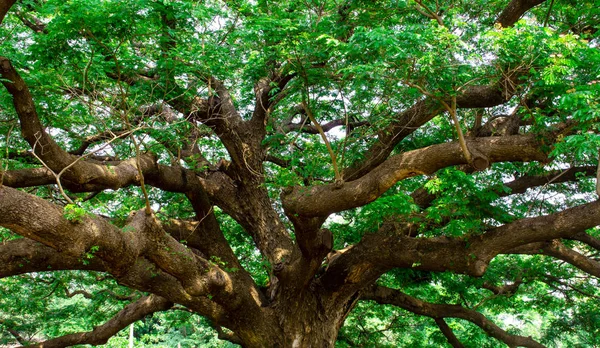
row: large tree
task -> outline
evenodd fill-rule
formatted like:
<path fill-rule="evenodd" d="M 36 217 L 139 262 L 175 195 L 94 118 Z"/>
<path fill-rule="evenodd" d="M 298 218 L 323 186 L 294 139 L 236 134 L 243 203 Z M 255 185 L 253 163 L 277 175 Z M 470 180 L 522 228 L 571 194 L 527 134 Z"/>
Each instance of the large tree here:
<path fill-rule="evenodd" d="M 152 1 L 62 0 L 1 0 L 0 5 L 0 82 L 0 138 L 2 165 L 0 173 L 0 339 L 42 347 L 101 344 L 139 319 L 168 327 L 168 321 L 199 316 L 223 339 L 247 347 L 331 347 L 361 345 L 540 346 L 565 342 L 580 346 L 598 346 L 598 302 L 600 202 L 596 193 L 600 83 L 599 12 L 596 1 L 490 0 L 467 1 L 261 0 Z"/>

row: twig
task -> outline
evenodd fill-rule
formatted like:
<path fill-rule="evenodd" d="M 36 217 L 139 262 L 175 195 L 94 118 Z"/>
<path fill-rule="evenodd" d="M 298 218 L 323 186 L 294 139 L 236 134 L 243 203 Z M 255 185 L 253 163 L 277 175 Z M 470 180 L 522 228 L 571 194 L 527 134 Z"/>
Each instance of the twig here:
<path fill-rule="evenodd" d="M 79 157 L 71 163 L 63 168 L 58 174 L 53 171 L 36 153 L 35 149 L 39 142 L 40 135 L 36 133 L 36 141 L 34 144 L 32 154 L 45 168 L 49 170 L 52 175 L 54 176 L 60 193 L 70 205 L 75 203 L 65 193 L 61 183 L 61 177 L 66 171 L 72 167 L 78 162 L 83 159 L 92 155 L 97 152 L 102 150 L 118 139 L 125 136 L 129 134 L 129 132 L 126 132 L 109 140 L 108 142 L 101 147 L 89 153 Z M 134 130 L 130 131 L 132 132 L 137 130 L 141 128 L 140 126 Z"/>
<path fill-rule="evenodd" d="M 448 103 L 442 99 L 430 93 L 420 86 L 407 81 L 406 80 L 406 84 L 412 87 L 416 88 L 425 95 L 435 99 L 439 101 L 442 105 L 450 114 L 454 124 L 462 151 L 468 163 L 472 164 L 472 157 L 467 147 L 465 139 L 458 119 L 456 113 L 457 106 L 456 95 L 453 95 L 451 101 L 451 105 L 448 105 Z"/>
<path fill-rule="evenodd" d="M 321 126 L 317 121 L 305 100 L 303 100 L 302 105 L 306 112 L 308 117 L 317 129 L 326 146 L 331 158 L 334 171 L 335 177 L 336 182 L 341 182 L 342 180 L 337 164 L 336 157 L 334 152 Z"/>

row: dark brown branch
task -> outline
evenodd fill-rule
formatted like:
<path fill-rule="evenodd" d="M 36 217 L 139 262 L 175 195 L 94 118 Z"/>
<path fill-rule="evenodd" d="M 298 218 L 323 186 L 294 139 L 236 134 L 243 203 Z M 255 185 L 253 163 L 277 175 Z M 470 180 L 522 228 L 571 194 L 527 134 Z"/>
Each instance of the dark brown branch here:
<path fill-rule="evenodd" d="M 511 2 L 507 5 L 499 16 L 496 20 L 496 23 L 498 23 L 503 27 L 508 27 L 512 26 L 520 19 L 523 14 L 532 8 L 546 1 L 544 0 L 511 0 Z"/>
<path fill-rule="evenodd" d="M 520 177 L 503 185 L 511 189 L 510 194 L 524 193 L 529 188 L 552 184 L 562 183 L 577 180 L 580 175 L 588 176 L 592 176 L 596 174 L 596 168 L 590 166 L 586 167 L 575 167 L 564 170 L 557 170 L 549 172 L 545 175 L 527 176 Z"/>
<path fill-rule="evenodd" d="M 283 168 L 286 168 L 290 166 L 291 161 L 289 160 L 282 159 L 275 156 L 271 155 L 268 154 L 264 160 L 275 164 Z"/>
<path fill-rule="evenodd" d="M 498 326 L 479 312 L 465 308 L 459 305 L 436 304 L 423 301 L 405 294 L 398 290 L 380 286 L 373 286 L 362 293 L 361 299 L 366 300 L 372 300 L 382 304 L 391 304 L 399 307 L 416 314 L 430 317 L 435 319 L 452 318 L 457 318 L 469 321 L 483 329 L 487 334 L 501 341 L 510 346 L 521 346 L 528 347 L 543 348 L 544 346 L 529 337 L 514 335 L 510 334 Z"/>
<path fill-rule="evenodd" d="M 256 84 L 255 89 L 256 100 L 251 122 L 264 134 L 264 128 L 266 124 L 268 115 L 269 115 L 272 109 L 279 100 L 278 96 L 282 95 L 286 92 L 283 91 L 286 86 L 296 75 L 295 73 L 282 75 L 276 73 L 270 78 L 266 78 L 262 79 Z"/>
<path fill-rule="evenodd" d="M 541 186 L 553 184 L 563 183 L 571 181 L 576 181 L 580 175 L 591 176 L 595 175 L 596 168 L 591 166 L 585 167 L 573 167 L 568 169 L 551 171 L 543 175 L 532 175 L 519 177 L 512 181 L 502 184 L 512 190 L 508 192 L 500 188 L 489 187 L 493 191 L 500 197 L 505 197 L 514 194 L 520 194 L 525 193 L 528 189 Z M 412 193 L 411 196 L 416 204 L 423 209 L 427 208 L 438 195 L 430 193 L 425 188 L 419 188 Z"/>
<path fill-rule="evenodd" d="M 24 346 L 28 346 L 29 342 L 23 338 L 19 332 L 14 329 L 12 323 L 7 320 L 1 319 L 0 320 L 0 325 L 4 326 L 7 330 L 15 339 L 18 343 Z"/>
<path fill-rule="evenodd" d="M 506 252 L 512 254 L 540 254 L 550 256 L 564 261 L 583 271 L 596 277 L 600 278 L 600 262 L 594 260 L 572 249 L 568 248 L 558 240 L 555 240 L 550 242 L 542 242 L 525 245 L 512 249 Z"/>
<path fill-rule="evenodd" d="M 71 292 L 65 287 L 65 295 L 70 298 L 75 296 L 80 295 L 87 299 L 92 299 L 96 298 L 99 294 L 106 293 L 111 297 L 117 300 L 122 301 L 131 301 L 135 299 L 135 298 L 139 296 L 135 293 L 128 295 L 120 295 L 109 289 L 104 289 L 93 293 L 83 290 L 76 290 Z"/>
<path fill-rule="evenodd" d="M 37 18 L 36 18 L 32 16 L 31 15 L 33 22 L 26 17 L 22 12 L 17 12 L 16 14 L 23 24 L 33 30 L 34 32 L 47 34 L 48 32 L 46 28 L 46 24 L 45 24 Z"/>
<path fill-rule="evenodd" d="M 464 346 L 457 338 L 454 334 L 452 330 L 448 325 L 443 318 L 435 318 L 435 321 L 441 331 L 447 339 L 450 344 L 455 348 L 463 348 Z"/>
<path fill-rule="evenodd" d="M 558 287 L 553 283 L 556 283 L 562 286 L 570 289 L 586 297 L 593 298 L 600 301 L 600 296 L 587 292 L 577 287 L 572 285 L 565 281 L 557 277 L 547 274 L 543 276 L 541 281 L 562 292 L 566 294 L 567 292 L 562 288 Z"/>
<path fill-rule="evenodd" d="M 217 258 L 229 269 L 235 269 L 236 271 L 230 273 L 231 277 L 241 284 L 245 284 L 245 289 L 254 288 L 255 292 L 260 294 L 250 274 L 243 268 L 226 239 L 215 216 L 214 209 L 207 194 L 200 184 L 196 183 L 186 194 L 196 214 L 197 224 L 194 224 L 192 229 L 186 230 L 179 240 L 186 240 L 189 246 L 195 248 L 204 254 L 209 259 Z M 181 223 L 179 227 L 185 227 Z"/>
<path fill-rule="evenodd" d="M 126 306 L 112 318 L 102 325 L 95 328 L 91 331 L 71 334 L 48 340 L 37 344 L 29 345 L 26 347 L 51 348 L 59 348 L 83 344 L 98 345 L 104 344 L 113 336 L 124 328 L 134 322 L 142 319 L 147 316 L 159 311 L 164 311 L 172 307 L 173 303 L 159 296 L 154 295 L 150 295 Z"/>
<path fill-rule="evenodd" d="M 517 279 L 514 283 L 508 284 L 502 286 L 498 286 L 487 282 L 484 283 L 482 287 L 493 292 L 496 295 L 510 295 L 516 292 L 516 291 L 520 286 L 524 282 L 520 279 Z"/>
<path fill-rule="evenodd" d="M 313 125 L 304 123 L 289 123 L 282 126 L 282 131 L 286 133 L 296 131 L 311 134 L 319 134 L 319 130 Z M 346 125 L 350 128 L 354 128 L 366 125 L 370 125 L 368 121 L 349 122 L 347 123 L 345 119 L 338 119 L 326 123 L 321 125 L 323 131 L 327 132 L 336 127 L 341 126 L 346 126 Z"/>
<path fill-rule="evenodd" d="M 16 0 L 0 0 L 0 24 L 1 24 L 4 18 L 10 9 L 16 2 Z"/>
<path fill-rule="evenodd" d="M 585 232 L 583 232 L 575 235 L 572 239 L 579 241 L 586 244 L 591 247 L 599 251 L 600 251 L 600 240 L 594 237 L 593 237 Z"/>

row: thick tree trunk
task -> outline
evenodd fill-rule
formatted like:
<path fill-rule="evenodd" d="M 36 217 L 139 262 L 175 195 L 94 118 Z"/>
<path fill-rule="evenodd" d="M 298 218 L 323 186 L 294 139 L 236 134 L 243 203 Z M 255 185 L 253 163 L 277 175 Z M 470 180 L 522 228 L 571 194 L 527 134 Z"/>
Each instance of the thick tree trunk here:
<path fill-rule="evenodd" d="M 283 294 L 277 301 L 273 302 L 271 306 L 274 329 L 267 334 L 261 333 L 261 341 L 251 341 L 257 337 L 256 331 L 249 330 L 247 338 L 242 332 L 238 332 L 244 347 L 276 347 L 285 348 L 334 347 L 338 332 L 348 313 L 354 305 L 355 301 L 351 301 L 346 305 L 339 305 L 337 301 L 329 296 L 320 296 L 312 292 L 308 291 L 298 296 L 291 296 Z M 263 340 L 269 335 L 268 341 Z"/>

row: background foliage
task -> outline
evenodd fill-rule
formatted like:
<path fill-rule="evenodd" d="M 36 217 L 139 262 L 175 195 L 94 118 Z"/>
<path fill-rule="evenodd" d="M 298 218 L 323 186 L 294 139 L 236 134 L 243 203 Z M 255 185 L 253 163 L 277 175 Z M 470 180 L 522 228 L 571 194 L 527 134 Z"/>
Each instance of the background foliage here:
<path fill-rule="evenodd" d="M 423 98 L 423 90 L 440 98 L 458 94 L 468 86 L 495 83 L 499 77 L 517 71 L 522 75 L 517 96 L 499 107 L 459 111 L 459 119 L 465 131 L 472 128 L 479 112 L 485 121 L 515 112 L 520 113 L 528 132 L 540 134 L 553 123 L 576 121 L 575 130 L 548 149 L 552 163 L 499 163 L 482 172 L 470 173 L 453 167 L 399 182 L 380 198 L 365 206 L 337 214 L 325 224 L 334 233 L 336 250 L 358 242 L 363 235 L 385 222 L 399 218 L 417 223 L 423 236 L 474 236 L 487 227 L 557 211 L 596 199 L 593 178 L 582 176 L 575 182 L 544 185 L 514 196 L 503 183 L 521 177 L 574 166 L 596 166 L 600 141 L 598 129 L 600 87 L 598 37 L 600 7 L 596 1 L 551 1 L 534 8 L 512 28 L 499 28 L 493 21 L 506 5 L 504 1 L 423 1 L 443 17 L 443 26 L 419 12 L 416 1 L 251 1 L 186 1 L 22 0 L 0 26 L 1 50 L 20 70 L 34 97 L 43 123 L 63 149 L 76 150 L 88 137 L 131 124 L 143 151 L 155 152 L 163 164 L 180 163 L 178 152 L 191 130 L 202 134 L 197 143 L 210 162 L 229 158 L 225 149 L 208 127 L 191 124 L 179 113 L 147 117 L 139 110 L 181 95 L 208 97 L 214 92 L 204 84 L 210 75 L 226 83 L 243 118 L 250 117 L 254 101 L 253 87 L 276 63 L 281 71 L 298 73 L 268 120 L 268 134 L 263 143 L 272 155 L 287 160 L 287 168 L 267 163 L 265 184 L 275 201 L 283 187 L 334 182 L 334 171 L 329 153 L 318 134 L 286 131 L 283 126 L 303 121 L 293 110 L 296 105 L 307 100 L 321 125 L 343 118 L 344 125 L 327 134 L 341 169 L 355 162 L 396 114 Z M 532 337 L 551 347 L 594 347 L 600 345 L 600 314 L 598 280 L 563 262 L 539 255 L 501 255 L 494 259 L 483 278 L 406 269 L 392 270 L 378 281 L 428 302 L 457 304 L 476 309 L 512 333 Z M 0 345 L 14 344 L 11 327 L 30 340 L 93 329 L 141 294 L 118 285 L 110 276 L 82 271 L 60 271 L 0 279 Z M 339 334 L 337 346 L 426 347 L 449 344 L 432 320 L 389 305 L 361 302 L 352 312 Z M 136 346 L 227 346 L 204 319 L 178 307 L 135 324 Z M 88 213 L 99 214 L 122 226 L 130 213 L 145 207 L 142 192 L 135 187 L 89 195 L 69 193 L 76 204 L 68 204 L 52 185 L 26 190 L 65 206 L 65 217 L 76 222 Z M 39 162 L 30 156 L 20 156 L 30 148 L 18 135 L 17 120 L 10 95 L 0 92 L 0 140 L 3 167 L 13 169 L 37 167 Z M 238 223 L 215 207 L 226 238 L 259 285 L 267 286 L 270 266 Z M 450 116 L 441 114 L 398 144 L 394 154 L 456 139 Z M 194 212 L 184 195 L 149 188 L 150 201 L 162 220 L 191 218 Z M 466 347 L 497 347 L 504 346 L 467 321 L 452 319 L 447 322 Z M 122 159 L 137 155 L 130 138 L 124 136 L 94 154 Z M 409 195 L 421 186 L 437 197 L 425 210 L 414 204 Z M 482 287 L 484 283 L 500 286 L 517 281 L 523 283 L 514 294 L 495 295 Z M 106 346 L 125 347 L 127 332 L 122 332 Z M 597 251 L 578 242 L 574 247 L 597 260 Z M 531 108 L 522 107 L 524 99 L 532 95 L 543 102 Z M 0 230 L 0 243 L 19 237 L 5 229 Z M 82 264 L 94 257 L 94 249 L 82 256 Z M 41 25 L 37 33 L 26 22 Z M 587 233 L 600 238 L 595 228 Z M 132 77 L 144 83 L 127 83 Z M 367 126 L 349 126 L 361 122 Z"/>

